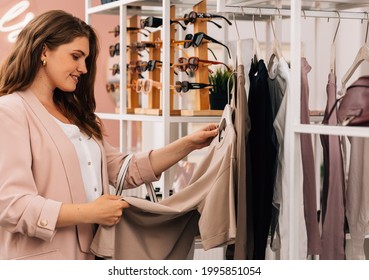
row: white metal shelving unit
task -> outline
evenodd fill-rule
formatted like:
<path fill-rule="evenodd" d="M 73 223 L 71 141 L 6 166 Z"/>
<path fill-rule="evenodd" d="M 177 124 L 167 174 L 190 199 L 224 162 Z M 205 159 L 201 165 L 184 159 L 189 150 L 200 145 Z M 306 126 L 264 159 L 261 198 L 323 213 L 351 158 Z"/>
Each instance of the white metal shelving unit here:
<path fill-rule="evenodd" d="M 126 106 L 127 102 L 127 96 L 124 90 L 127 84 L 126 71 L 125 67 L 120 67 L 122 68 L 119 75 L 120 85 L 120 99 L 119 113 L 108 113 L 96 112 L 101 119 L 119 121 L 120 137 L 119 141 L 121 151 L 125 151 L 126 144 L 127 121 L 152 122 L 160 123 L 163 127 L 164 135 L 157 135 L 162 137 L 163 146 L 169 144 L 171 137 L 170 124 L 175 123 L 203 123 L 218 122 L 221 117 L 201 116 L 190 117 L 174 116 L 170 115 L 170 24 L 164 24 L 161 28 L 162 40 L 163 41 L 161 59 L 163 61 L 162 74 L 162 80 L 161 103 L 162 115 L 158 116 L 131 114 L 127 114 Z M 164 23 L 170 23 L 170 6 L 174 4 L 178 8 L 182 11 L 193 9 L 191 8 L 201 0 L 180 1 L 182 0 L 149 0 L 145 1 L 133 0 L 120 0 L 100 5 L 93 5 L 91 0 L 85 0 L 85 18 L 87 23 L 90 23 L 92 16 L 97 14 L 112 15 L 118 15 L 121 31 L 126 30 L 127 26 L 127 17 L 133 13 L 137 15 L 148 16 L 157 16 L 162 17 Z M 121 46 L 125 46 L 127 39 L 126 32 L 120 32 L 119 41 Z M 169 172 L 164 172 L 163 186 L 169 186 Z M 119 60 L 119 65 L 126 65 L 127 59 L 125 55 L 120 55 Z M 169 187 L 164 187 L 163 194 L 166 197 L 169 193 Z M 215 1 L 208 0 L 208 6 L 213 6 L 215 9 Z M 131 12 L 129 7 L 141 7 L 140 11 L 135 10 Z"/>
<path fill-rule="evenodd" d="M 262 0 L 217 0 L 217 12 L 233 13 L 247 15 L 260 14 L 264 16 L 274 16 L 279 15 L 290 18 L 290 35 L 291 65 L 290 88 L 291 92 L 296 93 L 300 93 L 301 41 L 301 17 L 315 17 L 338 18 L 337 10 L 340 18 L 365 20 L 364 13 L 347 11 L 349 9 L 368 7 L 369 3 L 365 0 L 354 0 L 350 1 L 340 0 L 322 0 L 318 1 L 298 0 L 272 0 L 268 1 Z M 292 118 L 286 121 L 292 123 L 292 130 L 285 136 L 291 144 L 288 157 L 289 166 L 287 166 L 289 173 L 288 184 L 291 186 L 296 186 L 300 175 L 295 167 L 297 162 L 294 151 L 299 139 L 301 133 L 305 133 L 321 135 L 334 135 L 364 137 L 369 137 L 369 129 L 362 127 L 325 126 L 317 124 L 306 125 L 300 123 L 300 94 L 291 94 L 288 100 L 287 108 L 291 113 Z M 294 211 L 298 206 L 300 202 L 295 199 L 295 188 L 289 187 L 289 199 L 288 203 L 289 211 L 289 230 L 288 234 L 289 242 L 289 253 L 290 259 L 295 259 L 299 258 L 298 249 L 300 241 L 297 228 L 293 226 L 298 224 L 298 217 Z"/>
<path fill-rule="evenodd" d="M 291 92 L 300 92 L 301 22 L 301 17 L 315 17 L 338 18 L 337 10 L 341 19 L 363 19 L 363 14 L 346 10 L 354 8 L 369 7 L 368 0 L 321 0 L 317 1 L 299 0 L 207 0 L 208 5 L 216 4 L 216 11 L 220 13 L 231 13 L 248 15 L 259 14 L 266 16 L 276 16 L 276 8 L 279 15 L 290 18 L 291 80 Z M 164 90 L 162 92 L 161 107 L 163 111 L 162 116 L 155 116 L 128 114 L 126 110 L 127 97 L 123 90 L 127 83 L 125 69 L 120 73 L 120 113 L 97 113 L 102 119 L 119 121 L 120 132 L 120 148 L 124 151 L 125 144 L 126 121 L 158 122 L 164 126 L 163 142 L 166 146 L 170 141 L 170 123 L 198 123 L 217 122 L 220 117 L 178 117 L 170 116 L 170 94 L 169 89 L 170 79 L 169 75 L 170 47 L 169 41 L 170 33 L 169 23 L 162 26 L 163 53 L 162 51 L 163 71 L 162 82 Z M 296 160 L 294 151 L 301 133 L 363 137 L 369 137 L 369 129 L 361 127 L 325 126 L 317 124 L 305 125 L 300 123 L 300 116 L 299 95 L 290 95 L 287 105 L 292 117 L 288 121 L 292 123 L 292 129 L 287 136 L 291 144 L 289 158 L 290 166 L 286 167 L 290 170 L 288 182 L 291 186 L 295 185 L 301 175 L 295 170 Z M 85 17 L 87 24 L 94 14 L 120 15 L 121 30 L 125 30 L 127 26 L 126 17 L 130 12 L 128 6 L 150 7 L 141 12 L 143 16 L 158 15 L 163 17 L 163 22 L 170 22 L 170 5 L 174 4 L 181 9 L 190 9 L 201 0 L 150 0 L 146 1 L 132 0 L 120 0 L 102 5 L 92 6 L 92 0 L 85 0 L 86 13 Z M 297 259 L 299 255 L 296 250 L 300 241 L 298 232 L 294 226 L 297 222 L 298 217 L 294 212 L 299 202 L 293 199 L 289 199 L 288 203 L 289 209 L 289 253 L 290 259 Z M 122 47 L 127 40 L 125 32 L 121 32 L 119 40 Z M 124 66 L 127 62 L 125 56 L 121 54 L 119 63 Z M 168 174 L 164 173 L 164 186 L 169 182 Z M 294 198 L 295 192 L 294 188 L 290 188 L 289 197 Z M 164 190 L 164 195 L 168 194 L 168 190 Z"/>

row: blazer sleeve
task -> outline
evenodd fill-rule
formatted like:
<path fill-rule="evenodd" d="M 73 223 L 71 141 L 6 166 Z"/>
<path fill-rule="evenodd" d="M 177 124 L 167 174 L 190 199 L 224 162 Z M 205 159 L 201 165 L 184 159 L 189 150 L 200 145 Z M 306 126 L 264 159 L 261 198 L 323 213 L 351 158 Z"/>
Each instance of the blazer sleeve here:
<path fill-rule="evenodd" d="M 1 130 L 0 142 L 0 226 L 12 233 L 20 233 L 32 237 L 36 237 L 46 241 L 50 241 L 56 232 L 55 228 L 57 219 L 61 208 L 61 202 L 48 199 L 39 195 L 32 171 L 32 155 L 29 138 L 30 139 L 29 127 L 24 107 L 20 106 L 13 106 L 19 103 L 9 104 L 5 102 L 0 102 L 0 132 Z"/>
<path fill-rule="evenodd" d="M 160 175 L 156 176 L 152 168 L 151 163 L 149 157 L 151 152 L 151 151 L 135 153 L 132 158 L 124 182 L 124 189 L 127 189 L 137 187 L 145 183 L 156 181 L 160 179 Z M 104 140 L 104 147 L 106 155 L 109 181 L 110 185 L 116 186 L 118 174 L 127 155 L 128 154 L 122 154 L 118 149 L 114 147 L 110 144 Z"/>

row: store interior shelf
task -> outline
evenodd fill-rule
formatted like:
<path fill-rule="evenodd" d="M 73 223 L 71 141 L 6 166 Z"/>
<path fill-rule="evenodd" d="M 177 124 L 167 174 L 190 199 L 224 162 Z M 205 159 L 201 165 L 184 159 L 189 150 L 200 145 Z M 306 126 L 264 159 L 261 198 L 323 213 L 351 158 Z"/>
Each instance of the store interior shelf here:
<path fill-rule="evenodd" d="M 302 9 L 329 10 L 333 11 L 336 10 L 344 10 L 357 8 L 361 8 L 369 5 L 368 0 L 349 0 L 351 1 L 343 0 L 334 0 L 336 1 L 328 0 L 320 0 L 318 1 L 305 0 L 301 1 Z M 276 7 L 276 3 L 280 4 L 280 8 L 290 8 L 291 0 L 282 0 L 278 1 L 274 0 L 225 0 L 225 6 L 242 6 L 264 8 L 272 8 Z"/>
<path fill-rule="evenodd" d="M 316 125 L 310 124 L 311 125 L 301 124 L 297 124 L 295 127 L 295 132 L 298 133 L 318 134 L 321 135 L 333 135 L 358 137 L 367 137 L 369 136 L 369 132 L 367 127 L 342 126 L 333 126 L 314 124 Z"/>
<path fill-rule="evenodd" d="M 229 4 L 222 0 L 220 0 L 217 7 L 217 12 L 230 13 L 234 13 L 238 15 L 242 15 L 243 20 L 249 20 L 262 21 L 269 20 L 271 16 L 281 16 L 284 18 L 289 18 L 291 15 L 291 11 L 290 7 L 277 8 L 274 6 L 269 6 L 259 7 L 255 8 L 254 6 L 244 6 L 233 4 Z M 355 10 L 339 10 L 339 13 L 337 13 L 338 9 L 331 8 L 331 9 L 310 9 L 306 8 L 302 8 L 301 16 L 306 17 L 313 17 L 343 19 L 352 19 L 367 20 L 367 16 L 363 12 L 359 12 Z"/>
<path fill-rule="evenodd" d="M 118 0 L 120 1 L 116 1 L 91 7 L 86 7 L 86 10 L 87 14 L 112 14 L 119 15 L 119 7 L 122 5 L 128 5 L 140 3 L 143 1 L 133 0 Z"/>
<path fill-rule="evenodd" d="M 96 113 L 98 117 L 102 119 L 113 120 L 120 120 L 121 118 L 122 117 L 118 114 L 110 113 L 104 113 L 98 112 Z"/>
<path fill-rule="evenodd" d="M 87 8 L 87 14 L 102 14 L 119 15 L 119 7 L 122 5 L 126 5 L 130 7 L 128 10 L 129 14 L 136 15 L 141 15 L 141 14 L 149 16 L 152 15 L 158 15 L 162 14 L 162 1 L 152 0 L 145 1 L 137 0 L 120 0 L 116 1 Z M 178 1 L 171 1 L 171 5 L 176 5 L 177 9 L 185 9 L 192 10 L 193 6 L 198 2 L 198 0 L 194 1 L 191 0 L 187 1 L 176 0 Z M 216 4 L 216 0 L 210 1 L 208 0 L 208 7 L 215 10 Z M 132 9 L 135 7 L 140 7 L 140 10 Z"/>
<path fill-rule="evenodd" d="M 97 113 L 97 114 L 101 119 L 110 120 L 116 120 L 133 121 L 156 122 L 163 122 L 163 116 L 140 115 L 134 114 L 121 114 L 123 115 L 112 113 Z M 218 116 L 210 116 L 208 117 L 202 116 L 184 117 L 181 116 L 177 117 L 169 117 L 167 118 L 169 123 L 218 123 L 222 117 Z"/>

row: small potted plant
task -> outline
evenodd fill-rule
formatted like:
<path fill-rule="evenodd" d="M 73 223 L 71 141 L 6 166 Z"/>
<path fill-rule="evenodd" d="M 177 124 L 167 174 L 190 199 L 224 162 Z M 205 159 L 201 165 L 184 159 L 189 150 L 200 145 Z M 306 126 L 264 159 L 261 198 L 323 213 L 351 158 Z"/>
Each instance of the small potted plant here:
<path fill-rule="evenodd" d="M 215 85 L 211 90 L 209 97 L 210 105 L 210 109 L 215 110 L 223 110 L 225 106 L 228 102 L 228 88 L 230 92 L 233 86 L 233 79 L 231 78 L 232 72 L 222 67 L 218 67 L 215 71 L 209 74 L 209 83 Z"/>

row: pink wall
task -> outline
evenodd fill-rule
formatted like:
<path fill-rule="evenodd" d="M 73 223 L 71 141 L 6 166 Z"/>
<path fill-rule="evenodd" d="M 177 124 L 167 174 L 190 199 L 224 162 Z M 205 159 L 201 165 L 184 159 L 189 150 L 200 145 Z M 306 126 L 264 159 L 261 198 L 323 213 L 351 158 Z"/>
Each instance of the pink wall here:
<path fill-rule="evenodd" d="M 115 104 L 108 94 L 106 93 L 105 86 L 107 79 L 107 72 L 110 67 L 110 64 L 108 51 L 109 45 L 115 43 L 116 39 L 113 35 L 108 33 L 108 31 L 113 29 L 116 24 L 118 24 L 119 20 L 118 16 L 97 15 L 93 15 L 91 19 L 91 24 L 96 30 L 99 36 L 101 49 L 98 64 L 98 70 L 95 88 L 95 92 L 97 103 L 97 112 L 114 112 L 115 108 Z M 85 19 L 85 1 L 81 0 L 29 0 L 30 6 L 11 21 L 3 23 L 3 27 L 7 27 L 22 23 L 27 13 L 33 13 L 35 16 L 49 10 L 59 9 L 64 10 L 82 19 Z M 108 141 L 117 146 L 119 145 L 119 127 L 117 121 L 105 121 L 106 133 L 108 137 Z M 13 46 L 13 44 L 8 41 L 9 32 L 4 32 L 0 31 L 0 63 L 4 60 Z M 19 0 L 1 0 L 0 11 L 0 23 L 4 21 L 4 17 L 8 10 L 23 1 Z M 97 4 L 96 0 L 93 2 Z"/>

